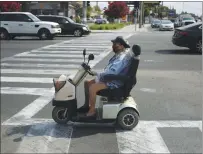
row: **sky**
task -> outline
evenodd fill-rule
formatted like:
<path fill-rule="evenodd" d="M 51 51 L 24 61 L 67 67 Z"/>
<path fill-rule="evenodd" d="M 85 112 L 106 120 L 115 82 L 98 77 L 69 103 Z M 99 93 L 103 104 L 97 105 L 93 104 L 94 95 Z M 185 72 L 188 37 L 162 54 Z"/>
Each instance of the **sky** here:
<path fill-rule="evenodd" d="M 176 1 L 170 2 L 167 1 L 163 2 L 164 7 L 165 6 L 168 6 L 170 9 L 170 6 L 175 8 L 177 13 L 181 13 L 183 10 L 184 12 L 187 11 L 189 13 L 193 13 L 199 16 L 202 15 L 202 2 L 179 2 L 181 1 L 177 2 Z M 108 7 L 108 2 L 106 2 L 100 1 L 102 2 L 98 2 L 98 4 L 102 10 L 104 7 Z M 91 2 L 92 7 L 93 6 L 96 5 L 96 2 Z"/>

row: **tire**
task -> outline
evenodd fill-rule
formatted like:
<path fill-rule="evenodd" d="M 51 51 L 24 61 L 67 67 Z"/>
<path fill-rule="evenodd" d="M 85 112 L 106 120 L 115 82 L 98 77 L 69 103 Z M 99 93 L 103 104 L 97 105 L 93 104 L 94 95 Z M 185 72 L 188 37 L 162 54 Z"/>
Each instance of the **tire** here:
<path fill-rule="evenodd" d="M 83 36 L 82 35 L 82 30 L 78 29 L 77 28 L 74 32 L 74 36 L 79 37 Z"/>
<path fill-rule="evenodd" d="M 132 109 L 128 109 L 130 108 L 126 109 L 125 109 L 120 112 L 117 118 L 117 123 L 118 127 L 124 130 L 132 130 L 137 125 L 139 121 L 139 117 L 137 113 Z M 133 120 L 131 121 L 130 122 L 130 124 L 125 123 L 128 122 L 130 121 L 127 121 L 125 120 Z"/>
<path fill-rule="evenodd" d="M 69 120 L 67 112 L 65 118 L 64 115 L 66 108 L 64 107 L 54 107 L 53 111 L 52 112 L 52 117 L 55 122 L 59 124 L 67 124 L 67 123 Z"/>
<path fill-rule="evenodd" d="M 3 29 L 0 29 L 0 40 L 8 40 L 9 38 L 9 32 L 8 34 L 7 30 Z"/>
<path fill-rule="evenodd" d="M 199 39 L 196 43 L 195 49 L 196 51 L 197 52 L 201 54 L 202 54 L 202 39 Z"/>
<path fill-rule="evenodd" d="M 38 35 L 41 40 L 44 40 L 52 38 L 51 37 L 50 31 L 47 29 L 41 29 L 40 31 L 39 29 Z"/>

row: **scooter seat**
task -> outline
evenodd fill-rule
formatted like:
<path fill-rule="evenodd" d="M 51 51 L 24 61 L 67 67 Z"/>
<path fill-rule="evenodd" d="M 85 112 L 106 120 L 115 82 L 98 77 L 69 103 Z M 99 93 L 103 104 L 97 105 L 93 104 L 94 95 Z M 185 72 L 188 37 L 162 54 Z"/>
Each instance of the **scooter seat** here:
<path fill-rule="evenodd" d="M 112 100 L 120 101 L 124 99 L 124 93 L 122 87 L 120 88 L 111 89 L 107 89 L 99 90 L 101 91 L 97 92 L 97 95 L 107 97 L 109 101 L 114 101 Z"/>

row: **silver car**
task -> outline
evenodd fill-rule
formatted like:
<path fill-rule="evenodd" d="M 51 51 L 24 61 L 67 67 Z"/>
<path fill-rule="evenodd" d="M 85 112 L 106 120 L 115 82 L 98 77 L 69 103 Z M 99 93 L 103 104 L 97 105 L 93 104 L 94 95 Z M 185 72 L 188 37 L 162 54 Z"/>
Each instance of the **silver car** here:
<path fill-rule="evenodd" d="M 173 23 L 169 20 L 161 20 L 161 22 L 159 28 L 160 32 L 162 30 L 174 30 L 174 23 Z"/>

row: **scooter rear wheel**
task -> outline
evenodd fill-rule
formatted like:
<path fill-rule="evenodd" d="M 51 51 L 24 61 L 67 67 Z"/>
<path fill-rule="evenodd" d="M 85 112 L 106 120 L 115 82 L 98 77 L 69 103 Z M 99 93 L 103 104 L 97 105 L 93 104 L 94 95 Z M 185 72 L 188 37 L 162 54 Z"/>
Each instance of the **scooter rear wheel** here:
<path fill-rule="evenodd" d="M 52 117 L 55 122 L 59 124 L 67 124 L 67 123 L 69 120 L 68 113 L 65 113 L 67 108 L 63 107 L 56 107 L 58 106 L 54 107 L 53 111 L 52 112 Z"/>
<path fill-rule="evenodd" d="M 135 127 L 136 127 L 139 121 L 139 117 L 137 113 L 132 109 L 127 108 L 127 109 L 122 110 L 119 114 L 117 118 L 117 124 L 119 127 L 120 128 L 124 130 L 131 130 Z"/>

